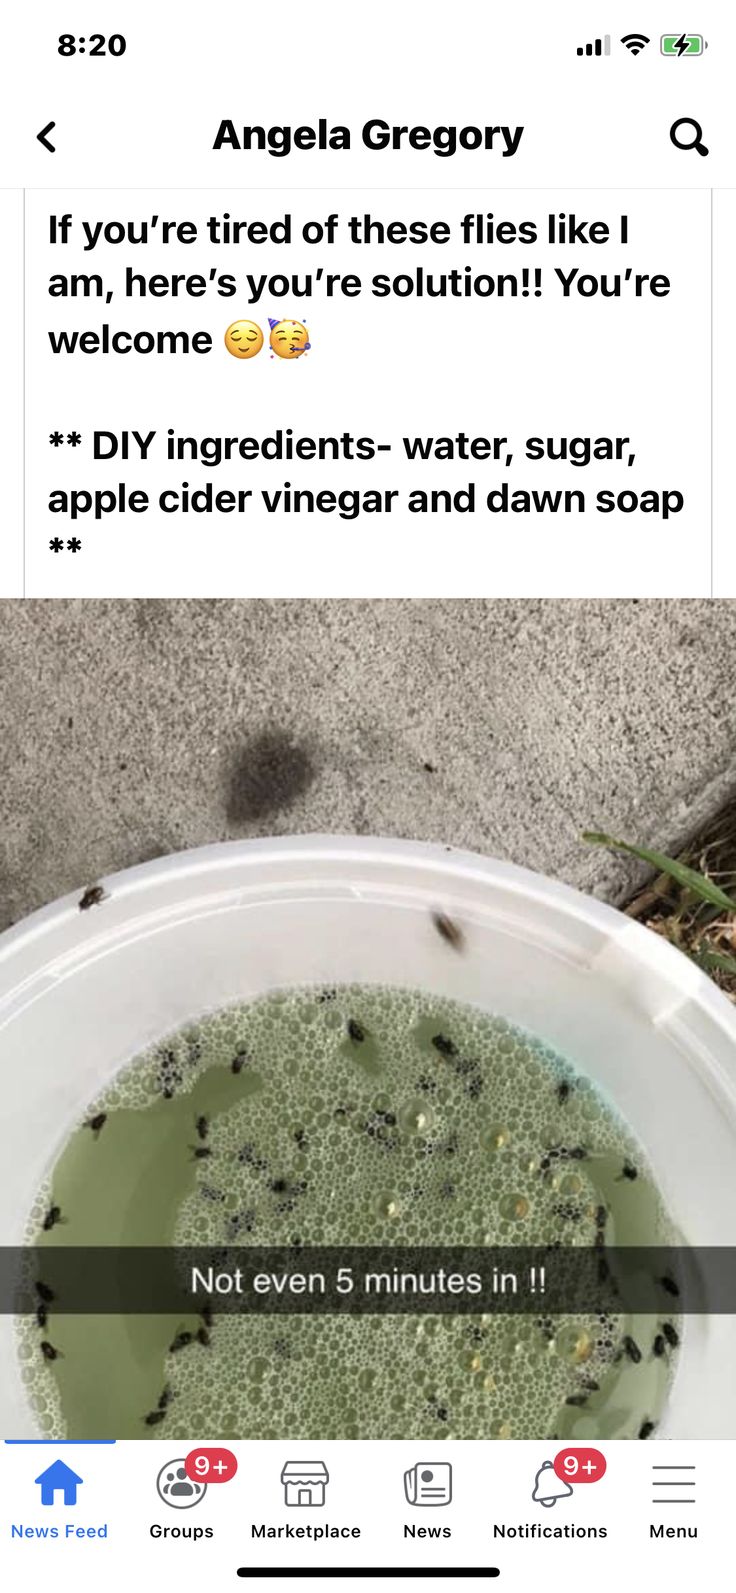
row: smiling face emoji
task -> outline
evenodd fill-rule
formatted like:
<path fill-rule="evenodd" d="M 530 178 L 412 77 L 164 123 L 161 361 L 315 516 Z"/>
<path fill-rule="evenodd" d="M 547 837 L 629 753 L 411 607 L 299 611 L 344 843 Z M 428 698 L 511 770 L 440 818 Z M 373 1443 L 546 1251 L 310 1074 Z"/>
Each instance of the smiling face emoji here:
<path fill-rule="evenodd" d="M 224 340 L 227 350 L 235 357 L 241 359 L 247 359 L 256 355 L 262 349 L 264 340 L 262 330 L 257 324 L 249 320 L 238 320 L 230 325 L 226 331 Z"/>
<path fill-rule="evenodd" d="M 310 347 L 308 330 L 301 322 L 291 319 L 285 319 L 275 322 L 271 320 L 270 345 L 274 353 L 281 358 L 288 359 L 298 358 Z"/>

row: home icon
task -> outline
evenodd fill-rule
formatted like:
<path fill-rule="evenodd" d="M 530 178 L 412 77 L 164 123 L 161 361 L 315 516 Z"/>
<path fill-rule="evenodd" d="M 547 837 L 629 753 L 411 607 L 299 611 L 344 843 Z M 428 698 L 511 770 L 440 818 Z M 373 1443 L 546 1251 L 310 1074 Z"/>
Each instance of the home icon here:
<path fill-rule="evenodd" d="M 287 1506 L 323 1506 L 325 1502 L 325 1487 L 330 1478 L 325 1463 L 318 1461 L 291 1461 L 284 1465 L 281 1475 L 284 1491 L 285 1502 Z"/>
<path fill-rule="evenodd" d="M 41 1502 L 43 1506 L 53 1506 L 55 1502 L 55 1495 L 58 1491 L 63 1493 L 64 1506 L 74 1506 L 77 1502 L 77 1489 L 83 1480 L 62 1460 L 58 1459 L 34 1480 L 41 1488 Z"/>

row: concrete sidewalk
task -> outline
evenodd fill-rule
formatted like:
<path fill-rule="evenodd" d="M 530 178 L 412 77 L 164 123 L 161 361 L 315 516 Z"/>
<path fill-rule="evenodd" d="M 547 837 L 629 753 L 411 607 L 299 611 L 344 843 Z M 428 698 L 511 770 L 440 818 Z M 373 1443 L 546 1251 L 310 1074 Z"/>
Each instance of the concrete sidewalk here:
<path fill-rule="evenodd" d="M 279 602 L 121 601 L 0 602 L 0 927 L 43 903 L 112 871 L 172 850 L 240 836 L 322 830 L 397 835 L 440 840 L 505 857 L 618 901 L 637 876 L 626 863 L 580 844 L 579 831 L 589 825 L 667 849 L 685 840 L 736 787 L 736 605 L 724 602 L 499 601 Z"/>

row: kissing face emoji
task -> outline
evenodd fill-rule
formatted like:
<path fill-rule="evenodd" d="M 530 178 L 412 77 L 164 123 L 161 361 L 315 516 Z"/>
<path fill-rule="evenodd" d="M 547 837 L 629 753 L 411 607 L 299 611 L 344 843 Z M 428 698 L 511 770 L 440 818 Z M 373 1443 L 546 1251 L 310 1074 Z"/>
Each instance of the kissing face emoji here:
<path fill-rule="evenodd" d="M 256 355 L 262 348 L 264 339 L 262 330 L 257 324 L 249 320 L 238 320 L 228 327 L 224 340 L 227 350 L 235 357 L 241 359 L 247 359 Z"/>
<path fill-rule="evenodd" d="M 281 358 L 288 359 L 297 358 L 310 348 L 308 329 L 300 322 L 291 318 L 278 321 L 270 320 L 270 345 L 274 353 Z"/>

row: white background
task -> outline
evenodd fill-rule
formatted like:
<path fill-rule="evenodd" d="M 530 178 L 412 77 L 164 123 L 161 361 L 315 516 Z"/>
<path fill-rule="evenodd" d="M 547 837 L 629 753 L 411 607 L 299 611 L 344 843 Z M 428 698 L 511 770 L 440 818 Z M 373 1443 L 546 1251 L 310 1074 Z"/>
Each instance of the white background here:
<path fill-rule="evenodd" d="M 610 1593 L 662 1583 L 676 1593 L 711 1575 L 714 1585 L 730 1553 L 730 1487 L 736 1443 L 617 1442 L 600 1445 L 608 1464 L 604 1477 L 545 1508 L 531 1500 L 537 1469 L 563 1447 L 557 1443 L 442 1443 L 419 1446 L 400 1443 L 232 1443 L 240 1467 L 232 1482 L 210 1487 L 201 1503 L 183 1512 L 161 1505 L 154 1487 L 160 1466 L 195 1446 L 128 1442 L 111 1448 L 26 1446 L 0 1449 L 0 1480 L 3 1498 L 0 1561 L 9 1578 L 30 1588 L 127 1590 L 137 1579 L 141 1586 L 171 1585 L 179 1593 L 241 1585 L 234 1576 L 238 1565 L 260 1566 L 498 1566 L 498 1586 L 563 1593 L 582 1587 Z M 324 1508 L 285 1508 L 279 1474 L 286 1460 L 323 1459 L 330 1475 Z M 449 1506 L 412 1508 L 404 1501 L 403 1472 L 419 1461 L 451 1461 L 454 1498 Z M 58 1456 L 85 1478 L 76 1508 L 40 1507 L 33 1479 Z M 48 1526 L 69 1520 L 90 1526 L 108 1521 L 108 1541 L 76 1543 L 10 1539 L 10 1522 Z M 320 1542 L 252 1540 L 251 1522 L 273 1526 L 309 1523 L 361 1528 L 361 1537 Z M 696 1504 L 669 1506 L 651 1503 L 653 1494 L 671 1497 L 673 1489 L 652 1489 L 653 1464 L 696 1464 Z M 502 1539 L 493 1537 L 494 1524 L 558 1527 L 566 1523 L 607 1528 L 606 1539 Z M 213 1526 L 214 1538 L 197 1542 L 152 1540 L 151 1524 Z M 698 1528 L 698 1539 L 651 1540 L 649 1523 Z M 451 1539 L 404 1539 L 404 1524 L 451 1527 Z M 338 1581 L 337 1587 L 371 1590 L 373 1583 Z M 395 1588 L 427 1587 L 427 1583 L 395 1580 Z M 255 1583 L 282 1593 L 285 1581 Z M 477 1584 L 446 1582 L 449 1593 Z M 321 1583 L 305 1581 L 307 1593 Z"/>
<path fill-rule="evenodd" d="M 357 579 L 364 594 L 419 596 L 525 591 L 532 572 L 537 589 L 559 596 L 585 594 L 603 573 L 609 591 L 625 569 L 643 594 L 707 593 L 710 574 L 709 493 L 709 195 L 690 191 L 677 199 L 655 191 L 595 194 L 529 190 L 502 195 L 499 218 L 536 221 L 544 237 L 547 214 L 569 211 L 609 222 L 615 235 L 626 212 L 631 243 L 573 249 L 545 244 L 467 248 L 459 244 L 408 246 L 307 245 L 218 248 L 204 240 L 192 246 L 44 247 L 53 195 L 29 193 L 27 204 L 27 297 L 53 327 L 95 328 L 101 325 L 211 331 L 210 355 L 54 355 L 38 324 L 27 340 L 27 590 L 59 595 L 137 594 L 219 595 L 225 570 L 237 593 L 348 596 Z M 358 272 L 366 285 L 360 299 L 316 300 L 303 311 L 313 346 L 299 361 L 279 361 L 267 348 L 248 362 L 234 359 L 223 346 L 224 328 L 242 314 L 268 327 L 268 316 L 300 312 L 301 301 L 268 297 L 252 308 L 244 289 L 232 299 L 123 300 L 124 264 L 140 273 L 277 270 Z M 185 435 L 264 436 L 291 425 L 296 436 L 367 434 L 393 450 L 370 463 L 165 463 L 168 426 Z M 483 301 L 373 298 L 367 288 L 373 273 L 423 269 L 436 273 L 469 262 L 476 271 L 520 272 L 527 260 L 542 268 L 544 296 Z M 583 489 L 590 504 L 598 488 L 681 490 L 686 508 L 670 519 L 640 514 L 500 515 L 486 512 L 485 493 L 507 481 L 513 489 Z M 402 488 L 391 513 L 367 514 L 352 522 L 333 514 L 268 515 L 257 494 L 285 483 L 315 489 Z M 119 193 L 56 194 L 55 211 L 82 217 L 174 215 L 197 221 L 201 237 L 210 204 L 202 193 L 146 191 Z M 553 269 L 571 270 L 581 260 L 581 270 L 667 272 L 674 284 L 667 300 L 563 299 Z M 630 436 L 637 463 L 575 468 L 523 460 L 525 437 Z M 153 505 L 148 513 L 71 521 L 45 513 L 50 487 L 116 488 L 119 482 L 148 490 Z M 489 462 L 409 464 L 400 442 L 407 434 L 507 436 L 514 458 L 510 471 Z M 458 235 L 463 214 L 485 210 L 488 193 L 404 192 L 361 196 L 375 218 L 444 218 Z M 210 481 L 218 488 L 254 490 L 245 513 L 167 515 L 154 507 L 160 489 Z M 158 432 L 151 463 L 90 462 L 94 427 Z M 59 270 L 100 273 L 115 295 L 111 304 L 45 299 L 45 278 Z M 403 505 L 412 489 L 462 489 L 477 484 L 477 513 L 412 516 Z M 270 220 L 284 216 L 284 195 L 231 191 L 214 195 L 218 211 Z M 318 191 L 286 196 L 295 229 L 334 210 L 344 196 Z M 79 556 L 49 554 L 47 539 L 58 531 L 84 540 Z M 72 427 L 82 433 L 82 447 L 50 449 L 49 434 Z M 689 330 L 684 344 L 672 331 L 681 320 Z"/>
<path fill-rule="evenodd" d="M 562 17 L 540 0 L 513 9 L 467 0 L 379 0 L 359 10 L 331 0 L 259 10 L 224 0 L 208 4 L 91 3 L 38 1 L 5 19 L 0 104 L 0 318 L 4 355 L 0 371 L 3 500 L 0 595 L 309 595 L 736 595 L 729 468 L 734 424 L 732 287 L 734 244 L 733 18 L 724 4 L 701 4 L 690 17 L 644 2 L 622 21 L 621 7 L 568 3 Z M 248 306 L 213 300 L 109 306 L 113 324 L 211 326 L 217 347 L 203 360 L 50 359 L 47 325 L 93 325 L 104 318 L 97 305 L 49 306 L 46 219 L 50 208 L 82 214 L 133 213 L 167 204 L 196 215 L 227 206 L 235 214 L 361 212 L 453 218 L 477 207 L 507 217 L 541 217 L 554 207 L 602 217 L 631 216 L 630 263 L 672 276 L 671 299 L 634 304 L 541 300 L 313 303 L 306 314 L 314 349 L 300 362 L 230 360 L 216 334 Z M 402 431 L 508 433 L 517 442 L 528 434 L 630 433 L 638 455 L 635 483 L 685 489 L 688 509 L 666 529 L 656 520 L 494 518 L 242 521 L 238 517 L 104 522 L 85 531 L 82 555 L 50 555 L 46 497 L 52 483 L 112 473 L 44 440 L 58 426 L 88 434 L 93 425 L 254 434 L 290 424 L 312 434 L 345 429 L 390 441 Z M 698 1518 L 698 1543 L 650 1543 L 649 1468 L 662 1445 L 607 1445 L 608 1477 L 547 1513 L 528 1498 L 544 1445 L 442 1445 L 456 1468 L 454 1505 L 436 1515 L 454 1526 L 446 1563 L 497 1563 L 517 1587 L 620 1589 L 662 1577 L 675 1590 L 717 1571 L 728 1550 L 734 1444 L 666 1445 L 668 1456 L 698 1457 L 699 1505 L 667 1520 Z M 151 1544 L 156 1469 L 169 1456 L 166 1443 L 79 1451 L 86 1490 L 78 1519 L 111 1521 L 107 1544 L 10 1544 L 10 1521 L 44 1522 L 33 1480 L 49 1450 L 0 1450 L 1 1565 L 28 1588 L 124 1588 L 166 1577 L 179 1589 L 219 1586 L 252 1551 L 250 1519 L 285 1520 L 278 1480 L 286 1445 L 239 1446 L 241 1473 L 188 1517 L 217 1526 L 213 1545 Z M 404 1445 L 323 1445 L 332 1476 L 325 1519 L 366 1528 L 356 1557 L 384 1565 L 405 1557 L 401 1472 L 424 1456 Z M 398 124 L 524 124 L 518 155 L 366 152 L 359 129 L 373 115 Z M 295 125 L 322 117 L 351 126 L 352 150 L 273 157 L 211 150 L 220 119 Z M 493 1519 L 606 1523 L 606 1542 L 490 1544 Z M 124 32 L 129 46 L 123 59 L 59 58 L 55 39 L 61 33 Z M 711 45 L 703 60 L 667 61 L 658 54 L 659 33 L 683 24 L 703 30 Z M 364 485 L 376 474 L 399 485 L 398 461 L 349 471 L 304 467 L 305 484 Z M 686 114 L 702 119 L 709 157 L 674 150 L 669 123 Z M 545 250 L 482 250 L 485 270 L 551 264 Z M 531 484 L 596 486 L 592 471 L 518 470 Z M 575 45 L 609 30 L 611 57 L 579 60 Z M 620 32 L 641 27 L 653 41 L 636 60 L 619 46 Z M 484 479 L 489 467 L 442 469 L 443 485 Z M 390 251 L 396 270 L 429 263 L 429 250 Z M 385 264 L 361 248 L 346 263 L 364 276 Z M 473 252 L 450 245 L 432 252 L 439 264 L 464 263 Z M 152 272 L 160 262 L 129 250 L 129 264 Z M 157 483 L 159 464 L 135 471 L 136 484 Z M 35 138 L 52 119 L 53 157 Z M 714 518 L 711 526 L 711 400 L 713 404 Z M 612 246 L 594 252 L 594 269 L 608 267 Z M 339 247 L 323 263 L 345 269 Z M 205 475 L 232 486 L 223 469 Z"/>
<path fill-rule="evenodd" d="M 719 8 L 704 6 L 695 20 L 710 42 L 703 60 L 666 60 L 658 42 L 672 15 L 644 5 L 635 18 L 652 43 L 634 60 L 603 7 L 567 7 L 563 23 L 538 4 L 511 18 L 479 4 L 376 6 L 347 25 L 344 8 L 325 1 L 308 15 L 288 3 L 267 23 L 230 4 L 157 12 L 135 3 L 99 22 L 98 7 L 71 6 L 64 32 L 124 31 L 129 47 L 121 60 L 57 56 L 58 12 L 47 3 L 17 22 L 5 103 L 6 262 L 23 254 L 13 185 L 26 187 L 26 303 L 14 307 L 26 330 L 25 527 L 11 500 L 2 579 L 6 595 L 557 595 L 729 595 L 736 590 L 725 448 L 732 429 L 732 338 L 727 293 L 733 214 L 734 133 L 728 111 L 732 32 Z M 551 207 L 606 219 L 629 213 L 631 244 L 572 250 L 530 247 L 315 248 L 288 250 L 288 269 L 317 264 L 362 274 L 466 264 L 494 272 L 541 265 L 545 298 L 489 300 L 312 300 L 303 311 L 314 346 L 300 361 L 234 361 L 221 346 L 225 326 L 238 315 L 300 314 L 301 302 L 249 306 L 241 300 L 122 301 L 121 269 L 283 269 L 286 249 L 109 249 L 113 304 L 48 301 L 49 269 L 101 269 L 102 253 L 46 247 L 48 209 L 81 215 L 205 214 L 226 208 L 235 216 L 362 214 L 455 218 L 478 208 L 511 219 L 543 219 Z M 240 515 L 115 517 L 77 528 L 46 513 L 48 491 L 67 482 L 89 487 L 120 479 L 156 491 L 159 464 L 120 473 L 85 456 L 93 426 L 261 436 L 287 424 L 308 435 L 347 430 L 395 443 L 403 432 L 507 434 L 516 445 L 511 487 L 678 488 L 686 493 L 686 509 L 666 524 L 652 515 L 487 515 L 481 488 L 499 484 L 487 465 L 406 469 L 398 452 L 374 466 L 245 466 L 166 472 L 166 483 L 260 486 L 460 488 L 473 478 L 481 491 L 477 514 L 369 517 Z M 115 326 L 202 326 L 213 333 L 213 353 L 200 357 L 50 355 L 47 326 L 98 326 L 105 319 Z M 363 121 L 379 116 L 399 125 L 524 124 L 517 155 L 475 152 L 440 160 L 431 151 L 369 152 L 359 141 Z M 321 115 L 352 130 L 350 151 L 296 152 L 283 159 L 211 148 L 220 121 L 313 126 Z M 562 300 L 550 280 L 553 264 L 609 271 L 622 263 L 667 273 L 673 281 L 668 300 Z M 631 435 L 638 463 L 580 471 L 522 463 L 518 449 L 526 435 Z M 676 151 L 668 139 L 670 123 L 681 115 L 700 116 L 710 155 Z M 574 47 L 608 28 L 612 55 L 586 61 Z M 18 411 L 17 367 L 10 361 L 1 379 L 8 419 Z M 51 450 L 46 439 L 55 428 L 81 430 L 83 448 Z M 49 536 L 81 534 L 81 553 L 49 553 Z M 714 520 L 711 524 L 711 377 L 715 374 Z M 34 135 L 52 117 L 57 154 L 47 155 Z M 711 252 L 711 188 L 718 253 Z"/>

